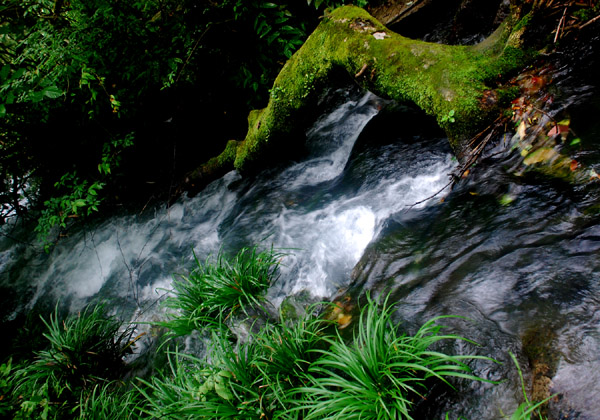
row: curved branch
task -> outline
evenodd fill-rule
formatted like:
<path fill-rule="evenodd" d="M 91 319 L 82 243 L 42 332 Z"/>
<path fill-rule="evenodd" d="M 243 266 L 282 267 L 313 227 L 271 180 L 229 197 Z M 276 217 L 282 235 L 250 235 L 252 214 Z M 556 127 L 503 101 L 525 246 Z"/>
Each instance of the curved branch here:
<path fill-rule="evenodd" d="M 353 76 L 360 85 L 378 95 L 401 102 L 412 102 L 429 114 L 435 116 L 439 125 L 445 130 L 456 153 L 460 154 L 467 146 L 466 141 L 490 120 L 496 101 L 489 101 L 490 83 L 498 80 L 499 76 L 521 67 L 528 57 L 519 47 L 521 31 L 518 26 L 519 9 L 514 8 L 513 13 L 487 40 L 476 46 L 449 46 L 408 39 L 389 30 L 364 10 L 353 6 L 344 6 L 327 15 L 304 44 L 285 65 L 275 80 L 267 108 L 250 113 L 248 131 L 244 141 L 229 144 L 221 156 L 214 158 L 194 173 L 204 180 L 209 180 L 209 169 L 217 169 L 218 174 L 234 168 L 242 172 L 251 172 L 261 168 L 273 153 L 293 146 L 302 136 L 295 135 L 302 126 L 325 88 L 342 70 Z M 189 182 L 198 182 L 199 178 L 192 174 Z"/>

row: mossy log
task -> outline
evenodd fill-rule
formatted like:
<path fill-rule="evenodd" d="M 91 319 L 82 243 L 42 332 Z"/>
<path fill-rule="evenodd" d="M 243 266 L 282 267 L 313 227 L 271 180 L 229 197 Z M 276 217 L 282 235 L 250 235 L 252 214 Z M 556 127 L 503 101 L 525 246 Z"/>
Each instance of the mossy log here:
<path fill-rule="evenodd" d="M 378 95 L 401 102 L 412 102 L 435 118 L 448 135 L 451 145 L 457 154 L 464 152 L 466 140 L 486 123 L 497 104 L 499 95 L 491 86 L 503 75 L 522 66 L 528 57 L 520 47 L 519 13 L 517 9 L 486 41 L 474 46 L 454 46 L 430 43 L 406 38 L 389 30 L 364 10 L 353 6 L 344 6 L 327 15 L 301 48 L 287 62 L 275 80 L 267 107 L 250 113 L 246 138 L 240 142 L 230 142 L 221 156 L 212 159 L 188 176 L 188 185 L 197 187 L 229 170 L 236 169 L 241 172 L 251 172 L 264 167 L 275 154 L 293 148 L 302 136 L 298 134 L 322 92 L 341 69 L 352 76 L 360 85 Z"/>

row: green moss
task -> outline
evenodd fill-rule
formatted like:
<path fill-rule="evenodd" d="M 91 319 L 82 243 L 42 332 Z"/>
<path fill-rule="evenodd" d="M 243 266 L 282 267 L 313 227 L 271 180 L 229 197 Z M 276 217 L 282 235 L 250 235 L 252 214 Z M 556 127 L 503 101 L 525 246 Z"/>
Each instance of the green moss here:
<path fill-rule="evenodd" d="M 507 86 L 496 90 L 498 97 L 498 102 L 501 107 L 508 106 L 509 103 L 520 95 L 520 88 L 517 86 Z M 508 112 L 511 113 L 510 109 Z"/>
<path fill-rule="evenodd" d="M 524 29 L 531 23 L 533 16 L 533 11 L 531 11 L 517 21 L 512 30 L 514 32 L 518 32 Z"/>
<path fill-rule="evenodd" d="M 211 181 L 234 169 L 234 162 L 240 142 L 233 140 L 229 140 L 225 148 L 218 156 L 212 158 L 195 170 L 187 174 L 186 185 L 187 183 L 187 189 L 191 191 L 191 192 L 199 190 Z"/>
<path fill-rule="evenodd" d="M 267 108 L 250 112 L 248 133 L 237 149 L 233 167 L 242 172 L 254 171 L 269 163 L 270 156 L 282 156 L 274 151 L 290 150 L 302 135 L 301 127 L 310 116 L 318 97 L 338 69 L 343 69 L 365 88 L 378 95 L 402 102 L 412 102 L 437 119 L 438 124 L 446 131 L 455 150 L 460 152 L 466 139 L 481 126 L 496 109 L 481 102 L 483 92 L 490 90 L 489 83 L 496 82 L 499 76 L 523 65 L 529 55 L 510 43 L 510 24 L 503 25 L 488 41 L 477 47 L 449 46 L 408 39 L 390 31 L 361 8 L 353 6 L 344 6 L 327 15 L 301 48 L 287 62 L 274 82 Z M 454 123 L 446 117 L 453 110 Z"/>
<path fill-rule="evenodd" d="M 221 172 L 219 173 L 227 172 L 233 169 L 233 164 L 236 154 L 239 143 L 234 140 L 229 140 L 224 150 L 221 154 L 217 156 L 212 158 L 201 167 L 201 173 L 206 174 L 216 172 Z"/>

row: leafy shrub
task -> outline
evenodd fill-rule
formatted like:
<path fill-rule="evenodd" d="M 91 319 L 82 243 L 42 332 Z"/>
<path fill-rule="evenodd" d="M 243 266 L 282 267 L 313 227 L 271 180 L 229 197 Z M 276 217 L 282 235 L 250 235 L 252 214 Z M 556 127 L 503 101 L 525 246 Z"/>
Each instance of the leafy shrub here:
<path fill-rule="evenodd" d="M 15 380 L 14 373 L 14 368 L 12 364 L 12 357 L 8 361 L 0 365 L 0 418 L 9 418 L 10 415 L 14 413 L 16 404 L 16 399 L 14 395 Z"/>
<path fill-rule="evenodd" d="M 74 218 L 90 216 L 93 212 L 98 212 L 98 208 L 103 199 L 99 194 L 106 184 L 103 180 L 115 169 L 119 167 L 121 160 L 121 154 L 124 149 L 133 145 L 133 133 L 129 133 L 125 137 L 113 140 L 104 144 L 101 161 L 98 165 L 98 171 L 102 178 L 93 182 L 78 177 L 76 172 L 68 173 L 62 176 L 60 180 L 54 184 L 56 191 L 64 193 L 63 195 L 50 198 L 44 202 L 44 206 L 35 229 L 47 252 L 50 245 L 50 232 L 56 225 L 61 229 L 66 229 L 68 220 Z"/>

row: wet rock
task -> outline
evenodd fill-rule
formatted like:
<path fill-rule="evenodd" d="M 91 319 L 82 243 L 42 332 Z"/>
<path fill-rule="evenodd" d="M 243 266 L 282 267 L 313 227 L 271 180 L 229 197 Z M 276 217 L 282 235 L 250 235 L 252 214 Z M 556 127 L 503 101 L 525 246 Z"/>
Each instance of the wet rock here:
<path fill-rule="evenodd" d="M 561 356 L 559 352 L 555 350 L 555 344 L 557 337 L 554 328 L 544 325 L 539 325 L 526 331 L 522 338 L 523 350 L 528 360 L 531 369 L 532 381 L 529 400 L 535 404 L 552 396 L 552 391 L 553 383 L 551 378 L 556 374 L 557 369 Z M 547 416 L 548 412 L 548 407 L 546 403 L 539 411 L 543 416 Z"/>

